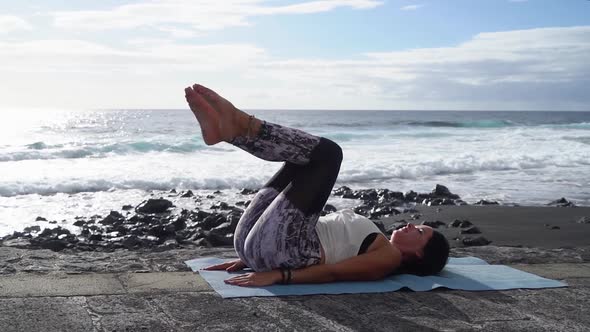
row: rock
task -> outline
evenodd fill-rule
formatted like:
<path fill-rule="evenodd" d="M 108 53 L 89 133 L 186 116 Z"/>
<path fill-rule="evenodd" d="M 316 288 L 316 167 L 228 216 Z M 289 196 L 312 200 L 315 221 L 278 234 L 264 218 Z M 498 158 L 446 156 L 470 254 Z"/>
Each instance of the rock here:
<path fill-rule="evenodd" d="M 583 217 L 578 220 L 577 219 L 577 223 L 584 224 L 590 224 L 590 217 L 586 216 Z"/>
<path fill-rule="evenodd" d="M 212 245 L 207 239 L 203 237 L 204 238 L 200 238 L 194 241 L 193 240 L 193 244 L 196 246 L 207 247 L 212 247 Z"/>
<path fill-rule="evenodd" d="M 415 214 L 411 214 L 410 217 L 411 220 L 417 220 L 421 218 L 422 216 L 421 214 L 417 213 Z"/>
<path fill-rule="evenodd" d="M 233 231 L 232 227 L 230 222 L 225 222 L 211 229 L 211 231 L 214 231 L 219 234 L 224 233 L 222 234 L 232 233 Z"/>
<path fill-rule="evenodd" d="M 131 205 L 124 205 L 123 207 L 122 205 L 122 210 L 127 211 L 132 210 L 133 208 L 133 206 Z"/>
<path fill-rule="evenodd" d="M 40 226 L 36 225 L 32 226 L 26 227 L 22 230 L 25 232 L 29 233 L 33 233 L 40 232 L 41 230 Z"/>
<path fill-rule="evenodd" d="M 210 230 L 214 228 L 227 221 L 226 217 L 220 214 L 214 214 L 207 217 L 199 223 L 199 226 L 206 230 Z"/>
<path fill-rule="evenodd" d="M 433 228 L 439 228 L 441 226 L 446 226 L 446 224 L 444 222 L 440 221 L 436 220 L 438 221 L 424 221 L 420 224 L 424 225 L 429 226 Z"/>
<path fill-rule="evenodd" d="M 167 209 L 173 207 L 173 205 L 171 201 L 164 199 L 149 199 L 141 203 L 136 209 L 137 212 L 150 214 L 153 213 L 163 213 L 167 211 Z"/>
<path fill-rule="evenodd" d="M 214 194 L 219 194 L 223 193 L 219 190 L 217 190 L 212 193 Z"/>
<path fill-rule="evenodd" d="M 127 249 L 135 249 L 141 246 L 142 242 L 137 235 L 131 235 L 129 236 L 125 236 L 123 240 L 124 241 L 121 241 L 122 246 L 126 248 Z"/>
<path fill-rule="evenodd" d="M 388 216 L 400 214 L 400 211 L 392 207 L 388 206 L 384 206 L 382 207 L 376 207 L 372 208 L 369 212 L 369 219 L 378 219 L 382 217 L 388 217 Z"/>
<path fill-rule="evenodd" d="M 233 236 L 233 234 L 224 234 L 219 232 L 213 231 L 209 231 L 205 233 L 205 237 L 209 243 L 213 246 L 232 246 L 234 241 Z"/>
<path fill-rule="evenodd" d="M 462 229 L 460 233 L 463 234 L 481 234 L 481 231 L 475 226 L 470 227 L 465 229 Z"/>
<path fill-rule="evenodd" d="M 465 228 L 469 227 L 473 225 L 470 221 L 466 220 L 462 220 L 456 219 L 448 226 L 452 227 L 456 227 Z"/>
<path fill-rule="evenodd" d="M 103 238 L 102 234 L 93 234 L 88 237 L 88 239 L 91 241 L 102 241 L 103 239 Z"/>
<path fill-rule="evenodd" d="M 100 224 L 105 225 L 111 225 L 118 222 L 122 222 L 125 218 L 122 214 L 116 211 L 111 211 L 109 215 L 99 222 Z"/>
<path fill-rule="evenodd" d="M 491 241 L 487 240 L 485 237 L 481 236 L 473 239 L 468 237 L 463 239 L 462 242 L 465 246 L 482 246 L 487 245 L 491 243 Z"/>
<path fill-rule="evenodd" d="M 333 191 L 333 195 L 336 196 L 341 196 L 344 198 L 352 198 L 352 191 L 349 187 L 345 186 L 341 186 L 341 187 Z"/>
<path fill-rule="evenodd" d="M 364 190 L 360 191 L 360 195 L 357 197 L 364 201 L 373 201 L 378 199 L 378 195 L 376 190 L 372 189 L 367 189 L 369 190 Z"/>
<path fill-rule="evenodd" d="M 47 249 L 58 252 L 63 250 L 69 247 L 70 246 L 67 240 L 63 239 L 40 239 L 38 238 L 31 241 L 31 244 L 42 249 Z"/>
<path fill-rule="evenodd" d="M 248 195 L 257 193 L 258 191 L 258 190 L 246 188 L 243 188 L 240 192 L 240 194 L 244 195 Z"/>
<path fill-rule="evenodd" d="M 47 219 L 43 217 L 39 216 L 34 220 L 37 221 L 47 221 Z"/>
<path fill-rule="evenodd" d="M 561 198 L 553 201 L 547 204 L 547 205 L 551 206 L 562 207 L 575 207 L 575 204 L 567 200 L 567 199 L 563 197 Z"/>
<path fill-rule="evenodd" d="M 172 194 L 176 194 L 177 193 L 176 189 L 172 189 L 168 192 Z"/>
<path fill-rule="evenodd" d="M 180 196 L 182 198 L 186 198 L 193 197 L 194 195 L 194 193 L 190 190 L 187 191 Z"/>
<path fill-rule="evenodd" d="M 401 192 L 390 191 L 389 189 L 378 189 L 377 192 L 379 199 L 384 200 L 403 200 L 405 195 Z"/>
<path fill-rule="evenodd" d="M 186 228 L 187 227 L 186 220 L 184 217 L 178 217 L 172 224 L 177 232 Z"/>
<path fill-rule="evenodd" d="M 323 211 L 327 213 L 326 214 L 332 213 L 337 211 L 336 207 L 332 206 L 334 205 L 327 204 L 323 207 Z"/>
<path fill-rule="evenodd" d="M 404 194 L 404 200 L 410 202 L 415 202 L 417 198 L 418 194 L 417 193 L 413 191 L 409 191 Z"/>
<path fill-rule="evenodd" d="M 233 230 L 232 229 L 232 233 L 233 231 L 237 225 L 240 219 L 243 214 L 243 211 L 232 211 L 226 215 L 226 221 L 227 219 L 230 223 Z"/>
<path fill-rule="evenodd" d="M 48 222 L 50 224 L 57 224 L 57 221 L 53 220 Z"/>
<path fill-rule="evenodd" d="M 179 247 L 179 246 L 178 242 L 174 239 L 170 239 L 165 241 L 164 242 L 153 249 L 155 252 L 159 252 L 174 249 Z"/>
<path fill-rule="evenodd" d="M 239 206 L 243 206 L 247 205 L 245 203 L 245 201 L 237 201 L 235 204 L 235 205 Z"/>
<path fill-rule="evenodd" d="M 499 205 L 499 203 L 495 201 L 491 201 L 483 200 L 484 199 L 480 200 L 477 202 L 473 204 L 475 205 Z"/>
<path fill-rule="evenodd" d="M 445 186 L 437 184 L 436 185 L 432 192 L 432 195 L 436 197 L 441 197 L 445 198 L 456 199 L 461 198 L 457 195 L 451 193 L 449 189 Z"/>
<path fill-rule="evenodd" d="M 207 195 L 206 198 L 208 199 L 212 199 L 216 197 L 213 195 Z"/>
<path fill-rule="evenodd" d="M 86 221 L 82 219 L 80 219 L 74 222 L 75 227 L 76 226 L 81 227 L 86 224 Z"/>
<path fill-rule="evenodd" d="M 228 203 L 222 202 L 220 201 L 210 207 L 210 209 L 217 209 L 226 210 L 230 210 L 231 208 Z"/>

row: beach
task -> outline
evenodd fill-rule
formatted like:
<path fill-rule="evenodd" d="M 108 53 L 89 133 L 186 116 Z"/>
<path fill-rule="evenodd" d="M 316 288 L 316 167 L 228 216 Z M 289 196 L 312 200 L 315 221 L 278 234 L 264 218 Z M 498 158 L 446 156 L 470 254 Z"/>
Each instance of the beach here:
<path fill-rule="evenodd" d="M 372 220 L 386 235 L 408 223 L 430 225 L 448 237 L 452 257 L 476 256 L 491 264 L 503 264 L 568 283 L 568 288 L 479 292 L 440 290 L 422 293 L 402 291 L 379 294 L 324 295 L 222 300 L 198 274 L 190 271 L 183 261 L 199 257 L 237 257 L 232 247 L 235 225 L 261 186 L 282 165 L 255 158 L 228 144 L 205 146 L 196 132 L 194 120 L 181 111 L 103 111 L 84 114 L 68 113 L 32 124 L 17 121 L 28 135 L 12 136 L 3 131 L 6 144 L 0 147 L 0 214 L 0 324 L 6 331 L 66 330 L 70 331 L 201 330 L 318 330 L 339 331 L 362 330 L 503 330 L 585 330 L 589 325 L 585 303 L 590 296 L 590 199 L 587 131 L 590 113 L 466 112 L 458 122 L 455 112 L 346 112 L 337 114 L 321 112 L 261 112 L 268 120 L 304 129 L 332 139 L 342 146 L 345 158 L 338 179 L 322 215 L 347 208 Z"/>
<path fill-rule="evenodd" d="M 0 323 L 3 331 L 44 331 L 48 330 L 89 331 L 182 331 L 241 330 L 388 331 L 392 330 L 417 331 L 523 331 L 585 331 L 590 325 L 588 303 L 590 299 L 590 245 L 586 239 L 590 236 L 590 207 L 533 207 L 486 205 L 446 205 L 432 206 L 417 204 L 395 215 L 374 219 L 388 232 L 406 220 L 418 223 L 440 221 L 437 229 L 445 234 L 451 243 L 451 257 L 473 256 L 481 258 L 492 264 L 503 264 L 542 276 L 567 282 L 567 288 L 476 292 L 445 290 L 425 292 L 404 291 L 370 294 L 292 296 L 287 297 L 222 299 L 197 273 L 193 273 L 183 262 L 198 257 L 237 257 L 231 246 L 201 246 L 179 242 L 176 247 L 167 249 L 160 246 L 110 249 L 97 243 L 96 250 L 65 248 L 57 250 L 27 248 L 25 243 L 0 246 Z M 463 239 L 474 236 L 487 238 L 489 244 L 466 246 Z M 479 234 L 461 234 L 461 230 L 479 228 Z M 351 191 L 355 196 L 373 192 L 368 189 L 364 191 Z M 473 225 L 466 226 L 466 219 Z"/>
<path fill-rule="evenodd" d="M 558 199 L 552 206 L 534 207 L 487 205 L 464 205 L 459 197 L 439 185 L 430 193 L 405 193 L 402 197 L 425 202 L 408 205 L 396 192 L 371 189 L 355 190 L 345 187 L 335 188 L 331 200 L 344 196 L 357 203 L 357 211 L 366 213 L 387 233 L 407 221 L 434 225 L 450 240 L 452 257 L 476 256 L 494 264 L 500 264 L 568 283 L 567 288 L 473 292 L 440 289 L 428 292 L 398 292 L 367 294 L 294 296 L 287 297 L 222 299 L 198 274 L 191 271 L 183 261 L 200 257 L 236 258 L 236 253 L 230 245 L 213 242 L 206 236 L 196 240 L 181 239 L 178 235 L 192 226 L 189 220 L 178 234 L 164 233 L 152 240 L 125 242 L 119 239 L 108 239 L 108 232 L 95 232 L 92 241 L 69 241 L 73 236 L 46 231 L 44 241 L 35 241 L 26 235 L 3 240 L 0 249 L 0 322 L 4 331 L 36 331 L 57 330 L 80 331 L 156 331 L 241 330 L 388 331 L 392 329 L 419 331 L 465 330 L 506 331 L 536 330 L 549 331 L 585 331 L 590 324 L 587 303 L 590 298 L 590 246 L 586 240 L 590 234 L 590 207 L 578 207 Z M 81 228 L 98 225 L 102 228 L 116 227 L 118 220 L 137 220 L 138 215 L 150 216 L 158 225 L 179 223 L 170 205 L 150 207 L 164 209 L 158 213 L 143 210 L 145 203 L 126 217 L 116 211 L 89 224 L 80 223 Z M 220 215 L 230 216 L 240 210 L 238 206 L 220 202 L 217 207 L 219 215 L 211 214 L 206 217 L 209 222 Z M 386 205 L 385 197 L 396 203 L 398 213 Z M 473 237 L 485 238 L 486 242 L 464 241 Z M 243 191 L 244 198 L 252 197 L 255 191 Z M 175 192 L 169 196 L 187 196 L 187 192 Z M 379 200 L 381 206 L 365 207 Z"/>

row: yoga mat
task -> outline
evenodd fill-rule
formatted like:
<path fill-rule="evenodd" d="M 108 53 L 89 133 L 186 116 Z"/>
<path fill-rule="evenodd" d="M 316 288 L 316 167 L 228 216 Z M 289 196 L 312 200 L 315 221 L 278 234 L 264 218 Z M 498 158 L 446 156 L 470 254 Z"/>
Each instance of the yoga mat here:
<path fill-rule="evenodd" d="M 211 257 L 189 260 L 185 262 L 193 271 L 198 272 L 211 286 L 218 293 L 224 298 L 263 296 L 305 295 L 318 294 L 336 294 L 369 293 L 396 291 L 402 288 L 407 288 L 414 291 L 428 291 L 436 288 L 443 287 L 451 289 L 475 291 L 498 290 L 525 288 L 529 289 L 566 287 L 566 284 L 555 280 L 548 279 L 503 265 L 490 265 L 481 259 L 473 257 L 451 258 L 445 268 L 438 275 L 423 277 L 406 274 L 393 275 L 378 281 L 337 282 L 318 284 L 303 284 L 275 285 L 263 287 L 243 287 L 225 284 L 224 280 L 238 274 L 248 273 L 244 271 L 229 273 L 225 271 L 205 271 L 200 269 L 208 266 L 221 263 L 229 260 Z"/>

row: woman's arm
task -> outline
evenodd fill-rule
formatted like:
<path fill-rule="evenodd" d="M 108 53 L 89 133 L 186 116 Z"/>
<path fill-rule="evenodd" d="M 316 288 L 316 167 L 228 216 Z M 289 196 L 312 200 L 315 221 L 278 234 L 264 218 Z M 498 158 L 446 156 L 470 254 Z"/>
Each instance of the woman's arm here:
<path fill-rule="evenodd" d="M 389 245 L 385 245 L 379 248 L 361 255 L 355 256 L 335 264 L 320 264 L 298 269 L 292 271 L 291 283 L 324 283 L 338 281 L 368 281 L 381 279 L 387 275 L 401 263 L 401 253 L 396 249 Z M 272 270 L 274 271 L 249 273 L 231 278 L 226 280 L 226 283 L 242 286 L 265 286 L 282 282 L 282 276 L 280 270 Z"/>
<path fill-rule="evenodd" d="M 334 264 L 325 264 L 315 265 L 292 271 L 292 283 L 318 283 L 338 281 L 364 281 L 377 280 L 382 278 L 389 274 L 392 270 L 399 266 L 401 262 L 401 255 L 399 251 L 389 245 L 387 245 L 361 255 L 355 256 Z"/>

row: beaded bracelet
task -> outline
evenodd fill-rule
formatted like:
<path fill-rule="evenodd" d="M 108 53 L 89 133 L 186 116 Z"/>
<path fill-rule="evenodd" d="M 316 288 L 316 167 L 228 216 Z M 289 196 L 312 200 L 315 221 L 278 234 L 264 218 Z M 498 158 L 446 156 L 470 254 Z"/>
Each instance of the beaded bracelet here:
<path fill-rule="evenodd" d="M 250 136 L 252 124 L 252 122 L 255 117 L 254 115 L 249 115 L 248 123 L 247 136 L 247 141 L 245 142 L 249 143 L 250 141 Z"/>
<path fill-rule="evenodd" d="M 285 283 L 288 284 L 290 284 L 292 279 L 292 273 L 291 269 L 287 269 L 287 279 Z"/>

